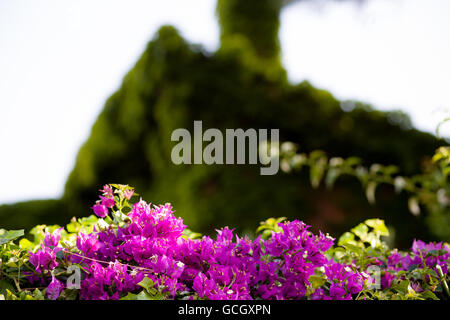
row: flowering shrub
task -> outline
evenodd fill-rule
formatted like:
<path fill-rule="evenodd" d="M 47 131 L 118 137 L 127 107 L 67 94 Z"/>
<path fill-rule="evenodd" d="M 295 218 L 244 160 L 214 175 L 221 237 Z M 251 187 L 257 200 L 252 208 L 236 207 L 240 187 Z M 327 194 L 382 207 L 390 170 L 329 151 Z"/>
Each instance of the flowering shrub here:
<path fill-rule="evenodd" d="M 318 150 L 313 151 L 309 154 L 297 153 L 298 146 L 290 142 L 285 142 L 280 145 L 281 169 L 285 172 L 299 171 L 306 167 L 309 167 L 311 185 L 316 188 L 323 182 L 328 188 L 333 186 L 340 176 L 353 176 L 360 181 L 364 189 L 368 201 L 373 204 L 376 200 L 375 196 L 377 187 L 381 185 L 391 185 L 397 194 L 403 191 L 409 196 L 408 207 L 411 213 L 416 216 L 422 213 L 421 207 L 426 209 L 426 222 L 431 232 L 439 238 L 449 241 L 450 237 L 450 185 L 448 181 L 450 170 L 450 146 L 445 146 L 438 148 L 429 163 L 424 163 L 424 169 L 422 173 L 411 177 L 403 176 L 398 174 L 399 168 L 393 165 L 385 166 L 375 163 L 368 167 L 363 166 L 361 159 L 354 157 L 345 159 L 338 157 L 328 158 L 325 152 Z"/>
<path fill-rule="evenodd" d="M 340 237 L 336 246 L 333 238 L 320 232 L 317 236 L 308 230 L 309 226 L 298 220 L 268 219 L 258 229 L 259 235 L 254 239 L 234 235 L 232 230 L 226 227 L 217 231 L 216 237 L 201 236 L 187 229 L 181 218 L 176 217 L 170 204 L 155 206 L 141 200 L 133 204 L 129 201 L 135 195 L 131 187 L 120 185 L 105 185 L 99 200 L 92 208 L 96 216 L 73 220 L 65 227 L 40 225 L 31 230 L 34 240 L 22 239 L 16 244 L 16 240 L 23 236 L 23 231 L 0 231 L 0 294 L 2 299 L 86 299 L 90 300 L 193 299 L 300 299 L 323 300 L 378 299 L 448 299 L 448 268 L 450 257 L 450 247 L 446 244 L 415 241 L 410 252 L 402 253 L 396 250 L 389 250 L 380 237 L 389 234 L 382 220 L 370 219 Z M 79 279 L 73 270 L 79 270 Z"/>

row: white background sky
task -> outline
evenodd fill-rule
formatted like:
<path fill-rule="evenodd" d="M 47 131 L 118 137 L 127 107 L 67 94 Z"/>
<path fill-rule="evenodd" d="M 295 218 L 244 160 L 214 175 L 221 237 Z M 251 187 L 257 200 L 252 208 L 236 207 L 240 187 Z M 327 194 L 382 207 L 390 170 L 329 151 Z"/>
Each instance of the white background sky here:
<path fill-rule="evenodd" d="M 124 1 L 102 0 L 0 0 L 0 203 L 39 198 L 55 198 L 62 195 L 64 183 L 74 164 L 78 149 L 87 138 L 91 128 L 107 97 L 118 88 L 124 75 L 134 64 L 150 39 L 162 24 L 174 24 L 189 41 L 202 44 L 209 50 L 217 49 L 219 32 L 215 16 L 215 0 L 132 0 Z M 382 110 L 400 109 L 410 114 L 414 125 L 421 130 L 433 132 L 440 120 L 450 116 L 449 96 L 450 87 L 450 0 L 372 0 L 362 7 L 339 3 L 295 3 L 282 12 L 280 36 L 283 53 L 283 62 L 293 83 L 307 79 L 315 86 L 329 90 L 339 99 L 355 99 L 367 102 Z M 442 134 L 450 137 L 450 125 L 442 127 Z"/>

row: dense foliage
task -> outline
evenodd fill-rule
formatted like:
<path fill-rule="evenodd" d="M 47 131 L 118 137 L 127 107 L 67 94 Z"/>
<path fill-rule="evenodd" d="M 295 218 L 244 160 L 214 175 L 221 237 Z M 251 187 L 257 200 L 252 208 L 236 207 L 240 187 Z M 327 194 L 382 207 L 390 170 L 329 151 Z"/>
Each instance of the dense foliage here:
<path fill-rule="evenodd" d="M 388 249 L 381 237 L 388 235 L 388 230 L 381 219 L 369 219 L 342 236 L 335 246 L 333 237 L 321 233 L 314 235 L 303 222 L 296 220 L 285 223 L 284 218 L 267 220 L 258 228 L 259 236 L 253 239 L 233 235 L 233 231 L 226 227 L 218 230 L 215 238 L 199 235 L 187 229 L 181 218 L 175 217 L 170 204 L 155 206 L 141 200 L 132 204 L 133 188 L 121 185 L 104 185 L 100 198 L 92 208 L 96 216 L 71 221 L 66 227 L 39 225 L 31 231 L 34 239 L 21 238 L 23 231 L 1 231 L 0 236 L 0 299 L 139 299 L 339 299 L 448 299 L 450 295 L 447 284 L 449 277 L 450 248 L 448 244 L 414 241 L 410 252 L 401 252 Z M 79 284 L 69 280 L 76 267 L 80 272 Z"/>
<path fill-rule="evenodd" d="M 300 219 L 310 221 L 314 230 L 324 229 L 333 233 L 341 233 L 368 215 L 381 217 L 384 213 L 396 230 L 397 239 L 405 246 L 413 239 L 403 230 L 413 230 L 413 234 L 430 239 L 420 217 L 411 218 L 404 202 L 394 197 L 392 190 L 386 189 L 375 206 L 369 206 L 360 187 L 341 179 L 332 193 L 322 189 L 310 190 L 307 177 L 296 177 L 280 173 L 275 176 L 261 177 L 256 166 L 175 166 L 169 158 L 174 143 L 169 138 L 175 128 L 192 129 L 193 120 L 202 120 L 205 128 L 217 128 L 223 131 L 227 128 L 280 128 L 280 139 L 297 142 L 305 153 L 318 149 L 327 150 L 329 155 L 343 157 L 358 156 L 366 163 L 394 164 L 399 166 L 404 174 L 418 173 L 423 159 L 431 155 L 441 142 L 431 135 L 410 129 L 407 117 L 399 113 L 386 113 L 375 111 L 361 103 L 341 103 L 326 91 L 317 89 L 306 82 L 292 85 L 287 82 L 285 72 L 280 66 L 267 69 L 241 31 L 239 37 L 233 37 L 225 31 L 229 40 L 215 53 L 206 52 L 185 42 L 172 27 L 164 27 L 155 36 L 135 66 L 124 78 L 121 88 L 108 99 L 92 130 L 91 135 L 79 151 L 75 166 L 67 181 L 63 198 L 56 201 L 40 201 L 38 206 L 34 203 L 22 203 L 0 207 L 0 220 L 5 228 L 29 228 L 39 223 L 62 224 L 73 216 L 88 216 L 88 205 L 96 198 L 95 191 L 105 181 L 126 181 L 140 190 L 145 198 L 151 198 L 157 203 L 171 202 L 176 208 L 183 208 L 179 213 L 190 226 L 202 232 L 212 230 L 217 222 L 222 225 L 237 225 L 240 231 L 249 232 L 257 222 L 282 212 L 289 213 L 288 219 Z M 322 213 L 333 212 L 326 216 Z"/>
<path fill-rule="evenodd" d="M 329 158 L 324 151 L 316 150 L 309 154 L 297 153 L 297 146 L 289 141 L 280 145 L 281 169 L 286 172 L 298 171 L 308 166 L 311 185 L 316 189 L 323 181 L 328 188 L 332 187 L 341 176 L 351 176 L 357 178 L 363 186 L 367 198 L 370 203 L 376 203 L 376 191 L 379 186 L 388 185 L 395 189 L 397 194 L 404 192 L 408 195 L 408 206 L 411 213 L 416 216 L 420 215 L 422 211 L 421 207 L 425 208 L 425 221 L 431 233 L 443 240 L 450 241 L 450 187 L 448 181 L 448 176 L 450 172 L 450 147 L 440 147 L 436 152 L 421 174 L 417 174 L 410 177 L 398 174 L 399 168 L 393 165 L 385 166 L 376 163 L 368 167 L 363 166 L 360 158 L 352 157 L 345 159 L 338 157 Z"/>

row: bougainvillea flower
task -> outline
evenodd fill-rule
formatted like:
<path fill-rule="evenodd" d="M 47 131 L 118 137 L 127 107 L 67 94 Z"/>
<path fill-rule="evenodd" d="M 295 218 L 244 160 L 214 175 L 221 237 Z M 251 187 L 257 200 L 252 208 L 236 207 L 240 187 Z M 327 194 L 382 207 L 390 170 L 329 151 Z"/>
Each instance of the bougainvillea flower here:
<path fill-rule="evenodd" d="M 54 300 L 58 299 L 58 298 L 65 287 L 64 284 L 53 276 L 52 275 L 52 280 L 46 290 L 46 294 L 49 299 Z"/>
<path fill-rule="evenodd" d="M 105 218 L 108 214 L 108 208 L 104 204 L 96 203 L 92 208 L 92 209 L 97 216 L 101 218 Z"/>

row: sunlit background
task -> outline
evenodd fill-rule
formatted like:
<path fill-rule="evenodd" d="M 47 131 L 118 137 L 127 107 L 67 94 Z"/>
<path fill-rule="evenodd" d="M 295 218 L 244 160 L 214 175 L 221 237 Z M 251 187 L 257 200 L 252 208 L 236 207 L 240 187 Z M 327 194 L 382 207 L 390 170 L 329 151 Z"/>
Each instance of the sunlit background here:
<path fill-rule="evenodd" d="M 66 178 L 73 166 L 78 149 L 88 136 L 91 128 L 107 97 L 118 88 L 125 73 L 132 67 L 160 25 L 169 24 L 176 26 L 185 38 L 192 42 L 201 44 L 208 50 L 214 51 L 219 43 L 219 31 L 215 15 L 216 0 L 115 1 L 109 0 L 79 1 L 45 0 L 0 0 L 0 171 L 0 204 L 29 199 L 61 197 Z M 321 1 L 304 1 L 288 6 L 282 13 L 280 35 L 284 63 L 291 81 L 298 82 L 306 79 L 316 86 L 328 90 L 340 99 L 355 99 L 370 103 L 380 110 L 401 109 L 409 114 L 415 127 L 433 133 L 439 122 L 450 115 L 448 100 L 450 80 L 450 0 L 371 0 L 362 5 Z M 450 136 L 450 125 L 441 128 L 441 135 Z"/>

